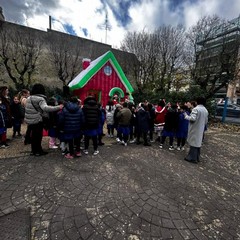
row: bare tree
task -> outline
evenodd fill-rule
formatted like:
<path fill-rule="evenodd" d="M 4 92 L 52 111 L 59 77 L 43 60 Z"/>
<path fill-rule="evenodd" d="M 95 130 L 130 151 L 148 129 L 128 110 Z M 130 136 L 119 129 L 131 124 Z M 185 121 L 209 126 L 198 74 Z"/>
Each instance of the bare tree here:
<path fill-rule="evenodd" d="M 176 27 L 166 26 L 161 26 L 156 30 L 152 33 L 149 33 L 144 30 L 139 33 L 135 32 L 127 34 L 123 42 L 120 49 L 134 53 L 137 57 L 139 61 L 140 65 L 136 70 L 138 71 L 137 80 L 137 86 L 140 93 L 144 91 L 162 91 L 170 89 L 172 85 L 173 74 L 176 68 L 180 66 L 181 58 L 183 52 L 184 46 L 184 29 L 180 26 Z"/>
<path fill-rule="evenodd" d="M 49 48 L 50 60 L 53 64 L 55 70 L 59 79 L 63 82 L 63 87 L 66 87 L 68 84 L 76 75 L 78 73 L 81 66 L 81 49 L 79 44 L 78 41 L 76 41 L 70 40 L 68 35 L 61 34 L 57 36 L 57 35 L 54 34 L 49 36 Z"/>
<path fill-rule="evenodd" d="M 137 87 L 138 91 L 138 92 L 143 93 L 144 90 L 149 87 L 150 83 L 153 78 L 152 74 L 155 63 L 156 65 L 156 60 L 152 38 L 152 35 L 144 30 L 141 32 L 128 32 L 125 37 L 125 38 L 121 44 L 121 50 L 126 51 L 133 53 L 137 56 L 138 62 L 139 60 L 138 65 L 135 66 L 135 83 Z"/>
<path fill-rule="evenodd" d="M 34 34 L 34 33 L 27 29 L 19 29 L 11 30 L 7 27 L 7 23 L 1 22 L 0 35 L 0 58 L 5 68 L 8 75 L 15 85 L 16 89 L 24 88 L 28 88 L 32 83 L 32 79 L 33 75 L 36 71 L 37 65 L 37 61 L 40 55 L 42 48 L 42 40 Z"/>
<path fill-rule="evenodd" d="M 157 41 L 156 40 L 157 45 L 156 48 L 158 65 L 157 71 L 158 81 L 156 82 L 156 86 L 158 91 L 168 90 L 172 87 L 174 75 L 176 72 L 176 70 L 182 67 L 182 59 L 184 47 L 185 39 L 185 35 L 184 28 L 180 25 L 176 27 L 168 26 L 162 26 L 158 28 L 155 32 L 156 37 Z"/>

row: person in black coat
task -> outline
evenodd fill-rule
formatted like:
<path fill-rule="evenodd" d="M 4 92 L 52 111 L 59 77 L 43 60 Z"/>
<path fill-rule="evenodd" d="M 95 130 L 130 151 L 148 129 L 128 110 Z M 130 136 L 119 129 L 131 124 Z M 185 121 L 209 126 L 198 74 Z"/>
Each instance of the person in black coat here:
<path fill-rule="evenodd" d="M 136 110 L 135 106 L 131 101 L 130 103 L 129 101 L 128 106 L 132 113 L 132 115 L 129 128 L 130 128 L 130 136 L 129 134 L 130 139 L 129 143 L 134 143 L 136 141 L 137 135 L 136 124 L 137 126 L 136 114 Z"/>
<path fill-rule="evenodd" d="M 147 136 L 150 129 L 150 115 L 148 109 L 148 107 L 142 103 L 139 108 L 136 114 L 137 124 L 137 144 L 140 144 L 140 138 L 142 135 L 144 142 L 144 146 L 152 146 L 148 142 Z"/>
<path fill-rule="evenodd" d="M 83 132 L 85 137 L 84 146 L 85 144 L 83 152 L 87 155 L 88 154 L 89 142 L 91 138 L 93 142 L 94 152 L 93 154 L 96 155 L 99 153 L 98 148 L 98 137 L 99 119 L 101 118 L 101 114 L 102 114 L 97 104 L 97 103 L 96 99 L 92 96 L 88 96 L 84 101 L 84 104 L 82 109 L 85 117 L 85 121 L 84 130 Z"/>
<path fill-rule="evenodd" d="M 149 126 L 150 127 L 149 132 L 149 137 L 151 142 L 153 142 L 154 125 L 154 121 L 156 116 L 155 111 L 155 109 L 151 103 L 148 103 L 147 105 L 150 117 Z"/>

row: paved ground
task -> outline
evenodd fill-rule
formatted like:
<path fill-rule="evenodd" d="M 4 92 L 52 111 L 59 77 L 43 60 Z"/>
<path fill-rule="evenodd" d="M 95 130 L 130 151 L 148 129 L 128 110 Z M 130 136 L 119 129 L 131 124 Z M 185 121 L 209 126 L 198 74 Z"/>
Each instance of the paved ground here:
<path fill-rule="evenodd" d="M 29 146 L 22 146 L 22 140 L 18 139 L 11 142 L 11 147 L 7 150 L 0 149 L 1 158 L 0 163 L 0 219 L 17 210 L 29 209 L 31 218 L 31 239 L 114 239 L 141 240 L 156 239 L 200 239 L 240 239 L 240 159 L 240 137 L 239 133 L 214 129 L 209 129 L 206 135 L 204 145 L 202 149 L 201 161 L 198 165 L 189 163 L 183 160 L 186 152 L 170 151 L 166 149 L 160 150 L 155 142 L 151 147 L 133 144 L 126 147 L 116 144 L 113 140 L 105 139 L 106 145 L 100 148 L 100 154 L 96 156 L 90 155 L 68 160 L 61 156 L 59 150 L 53 150 L 45 157 L 37 157 L 29 156 Z M 15 157 L 11 157 L 17 147 L 21 149 Z"/>

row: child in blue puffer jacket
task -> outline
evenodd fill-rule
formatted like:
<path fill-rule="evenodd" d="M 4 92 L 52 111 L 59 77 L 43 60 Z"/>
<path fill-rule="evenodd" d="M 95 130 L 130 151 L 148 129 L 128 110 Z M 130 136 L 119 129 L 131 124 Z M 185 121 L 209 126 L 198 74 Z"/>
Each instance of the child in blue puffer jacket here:
<path fill-rule="evenodd" d="M 74 156 L 79 157 L 81 156 L 80 147 L 80 140 L 82 132 L 82 128 L 85 121 L 84 115 L 82 110 L 80 106 L 79 105 L 78 98 L 76 97 L 71 97 L 70 99 L 65 105 L 61 112 L 58 113 L 58 118 L 60 129 L 64 130 L 63 131 L 63 135 L 64 141 L 68 143 L 69 147 L 69 153 L 68 153 L 64 156 L 69 159 L 72 159 Z M 74 145 L 76 145 L 76 151 L 74 154 Z"/>

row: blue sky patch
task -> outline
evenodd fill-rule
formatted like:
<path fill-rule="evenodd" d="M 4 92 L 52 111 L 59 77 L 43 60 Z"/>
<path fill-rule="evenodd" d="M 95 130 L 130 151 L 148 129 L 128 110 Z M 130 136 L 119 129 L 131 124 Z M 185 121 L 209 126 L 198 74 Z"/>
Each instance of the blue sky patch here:
<path fill-rule="evenodd" d="M 82 32 L 83 32 L 85 37 L 89 36 L 88 35 L 88 29 L 86 28 L 81 28 Z"/>
<path fill-rule="evenodd" d="M 63 24 L 63 26 L 66 32 L 70 34 L 71 35 L 77 36 L 77 35 L 74 29 L 73 30 L 73 26 L 69 24 Z"/>
<path fill-rule="evenodd" d="M 143 1 L 141 0 L 133 0 L 117 1 L 114 3 L 113 4 L 111 0 L 101 0 L 101 2 L 103 5 L 103 9 L 98 9 L 100 12 L 105 9 L 106 12 L 106 7 L 108 6 L 111 10 L 112 11 L 115 18 L 119 24 L 119 25 L 124 27 L 129 23 L 130 23 L 132 19 L 131 18 L 129 14 L 129 10 L 132 5 L 137 3 L 141 3 Z"/>

